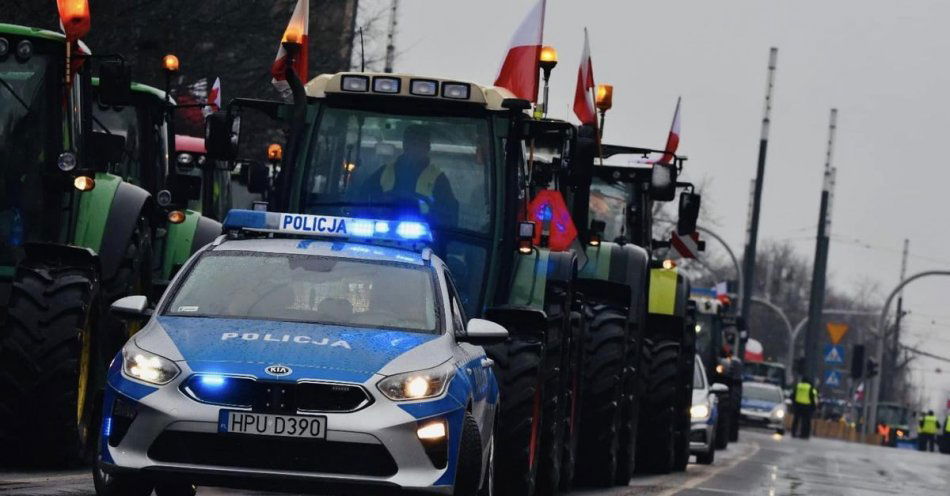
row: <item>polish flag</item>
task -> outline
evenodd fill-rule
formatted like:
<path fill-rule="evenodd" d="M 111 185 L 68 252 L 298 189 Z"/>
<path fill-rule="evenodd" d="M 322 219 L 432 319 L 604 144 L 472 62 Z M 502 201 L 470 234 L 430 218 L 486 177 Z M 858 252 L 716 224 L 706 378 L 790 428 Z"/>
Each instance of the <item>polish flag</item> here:
<path fill-rule="evenodd" d="M 680 139 L 680 118 L 681 96 L 677 101 L 673 120 L 666 145 L 664 148 L 664 152 L 660 157 L 638 160 L 637 163 L 648 164 L 654 164 L 658 163 L 669 164 L 673 163 Z"/>
<path fill-rule="evenodd" d="M 675 153 L 677 151 L 680 139 L 680 115 L 681 97 L 678 98 L 671 128 L 666 145 L 664 149 L 665 153 L 659 161 L 661 163 L 670 164 L 673 162 Z"/>
<path fill-rule="evenodd" d="M 309 22 L 309 0 L 298 0 L 291 18 L 283 35 L 281 42 L 289 41 L 299 43 L 301 48 L 294 63 L 294 69 L 301 81 L 306 83 L 308 76 L 308 44 Z M 283 45 L 279 45 L 277 55 L 271 68 L 272 84 L 285 96 L 289 95 L 290 88 L 286 80 L 285 72 L 288 55 Z"/>
<path fill-rule="evenodd" d="M 202 112 L 205 117 L 221 109 L 221 97 L 220 78 L 216 78 L 212 87 L 207 96 L 207 105 L 203 108 Z"/>
<path fill-rule="evenodd" d="M 522 22 L 512 37 L 507 54 L 495 82 L 495 86 L 504 87 L 513 93 L 516 97 L 533 102 L 537 102 L 539 77 L 539 61 L 543 38 L 543 30 L 546 0 L 539 0 Z"/>
<path fill-rule="evenodd" d="M 588 32 L 585 27 L 584 34 L 584 46 L 578 73 L 573 109 L 582 124 L 592 125 L 597 126 L 597 121 L 596 110 L 594 97 L 595 83 L 593 75 L 592 62 L 590 54 Z"/>

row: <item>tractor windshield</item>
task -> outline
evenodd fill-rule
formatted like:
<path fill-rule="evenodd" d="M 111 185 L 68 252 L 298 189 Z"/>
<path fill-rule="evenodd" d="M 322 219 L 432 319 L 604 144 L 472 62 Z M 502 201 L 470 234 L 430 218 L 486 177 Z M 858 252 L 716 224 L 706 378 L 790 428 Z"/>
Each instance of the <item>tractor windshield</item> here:
<path fill-rule="evenodd" d="M 326 106 L 314 133 L 298 192 L 304 212 L 376 218 L 422 218 L 432 226 L 435 236 L 435 250 L 446 262 L 460 284 L 459 290 L 467 310 L 476 314 L 486 273 L 486 263 L 492 243 L 494 210 L 492 182 L 495 178 L 493 151 L 502 147 L 493 143 L 489 117 L 403 114 Z"/>
<path fill-rule="evenodd" d="M 110 171 L 129 179 L 134 183 L 139 183 L 142 176 L 141 165 L 139 158 L 139 141 L 142 134 L 139 128 L 140 124 L 135 107 L 131 106 L 107 106 L 97 102 L 93 109 L 93 129 L 97 132 L 120 136 L 126 141 L 120 162 Z"/>
<path fill-rule="evenodd" d="M 55 138 L 57 107 L 59 102 L 50 101 L 51 86 L 57 80 L 50 67 L 49 55 L 36 54 L 23 61 L 11 55 L 0 59 L 0 267 L 14 265 L 16 249 L 26 241 L 47 239 L 56 235 L 49 232 L 58 229 L 59 223 L 54 219 L 44 217 L 44 204 L 57 205 L 59 200 L 45 196 L 54 194 L 44 188 L 40 178 L 45 165 L 54 163 L 60 147 L 52 155 L 47 147 Z"/>
<path fill-rule="evenodd" d="M 716 349 L 719 345 L 720 339 L 716 339 L 719 327 L 716 315 L 697 313 L 695 326 L 696 336 L 696 348 L 697 352 L 707 364 L 715 365 L 718 361 L 719 355 Z"/>
<path fill-rule="evenodd" d="M 627 186 L 621 183 L 613 184 L 608 183 L 596 177 L 592 180 L 589 205 L 590 220 L 604 221 L 606 225 L 603 235 L 604 240 L 613 241 L 625 234 L 625 213 L 628 200 Z"/>

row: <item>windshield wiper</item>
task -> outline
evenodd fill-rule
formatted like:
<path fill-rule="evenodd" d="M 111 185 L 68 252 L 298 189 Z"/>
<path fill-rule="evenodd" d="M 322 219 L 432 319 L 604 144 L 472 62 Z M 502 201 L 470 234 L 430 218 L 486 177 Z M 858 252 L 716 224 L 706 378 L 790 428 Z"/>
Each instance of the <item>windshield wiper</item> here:
<path fill-rule="evenodd" d="M 0 84 L 2 84 L 16 99 L 26 110 L 28 112 L 31 110 L 29 105 L 16 93 L 11 85 L 7 81 L 0 77 Z"/>

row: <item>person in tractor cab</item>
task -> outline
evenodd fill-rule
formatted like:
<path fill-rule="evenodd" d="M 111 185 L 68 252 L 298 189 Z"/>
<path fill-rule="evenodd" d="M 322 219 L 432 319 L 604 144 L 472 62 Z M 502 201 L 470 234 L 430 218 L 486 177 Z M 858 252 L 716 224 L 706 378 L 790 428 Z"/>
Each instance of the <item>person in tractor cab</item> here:
<path fill-rule="evenodd" d="M 406 127 L 403 134 L 403 153 L 393 162 L 382 167 L 363 183 L 363 195 L 368 198 L 393 197 L 400 199 L 411 197 L 418 199 L 420 213 L 425 216 L 436 216 L 448 224 L 456 224 L 458 215 L 458 203 L 448 179 L 439 167 L 431 162 L 431 131 L 427 126 L 413 124 Z"/>

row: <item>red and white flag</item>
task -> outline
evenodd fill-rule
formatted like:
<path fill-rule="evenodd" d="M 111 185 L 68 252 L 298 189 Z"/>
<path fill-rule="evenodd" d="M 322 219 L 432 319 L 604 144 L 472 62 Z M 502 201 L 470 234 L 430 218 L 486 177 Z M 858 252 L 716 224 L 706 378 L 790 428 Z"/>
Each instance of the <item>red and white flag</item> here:
<path fill-rule="evenodd" d="M 659 162 L 668 164 L 672 163 L 680 141 L 680 116 L 681 96 L 677 101 L 676 107 L 673 120 L 668 138 L 664 151 L 665 152 Z"/>
<path fill-rule="evenodd" d="M 584 45 L 577 78 L 577 82 L 573 107 L 574 112 L 582 124 L 592 125 L 597 126 L 597 120 L 594 93 L 595 87 L 589 43 L 588 32 L 586 28 L 584 30 Z"/>
<path fill-rule="evenodd" d="M 208 93 L 206 102 L 208 103 L 202 110 L 203 115 L 206 117 L 212 113 L 221 109 L 221 98 L 220 77 L 216 78 L 212 87 Z"/>
<path fill-rule="evenodd" d="M 659 163 L 672 164 L 680 141 L 680 119 L 681 97 L 678 98 L 672 123 L 667 142 L 664 148 L 664 153 L 658 157 L 654 156 L 645 160 L 639 160 L 638 163 L 651 164 Z"/>
<path fill-rule="evenodd" d="M 537 102 L 539 77 L 539 60 L 543 42 L 543 30 L 546 0 L 538 0 L 534 7 L 530 10 L 512 37 L 507 54 L 494 84 L 507 89 L 513 93 L 516 97 L 533 102 Z"/>
<path fill-rule="evenodd" d="M 281 42 L 288 41 L 299 43 L 301 47 L 293 66 L 298 76 L 305 84 L 308 77 L 308 44 L 309 22 L 309 0 L 298 0 L 290 20 L 284 33 Z M 288 55 L 282 44 L 278 48 L 277 55 L 271 69 L 272 83 L 284 96 L 289 95 L 290 88 L 286 80 L 285 72 L 288 61 Z"/>

